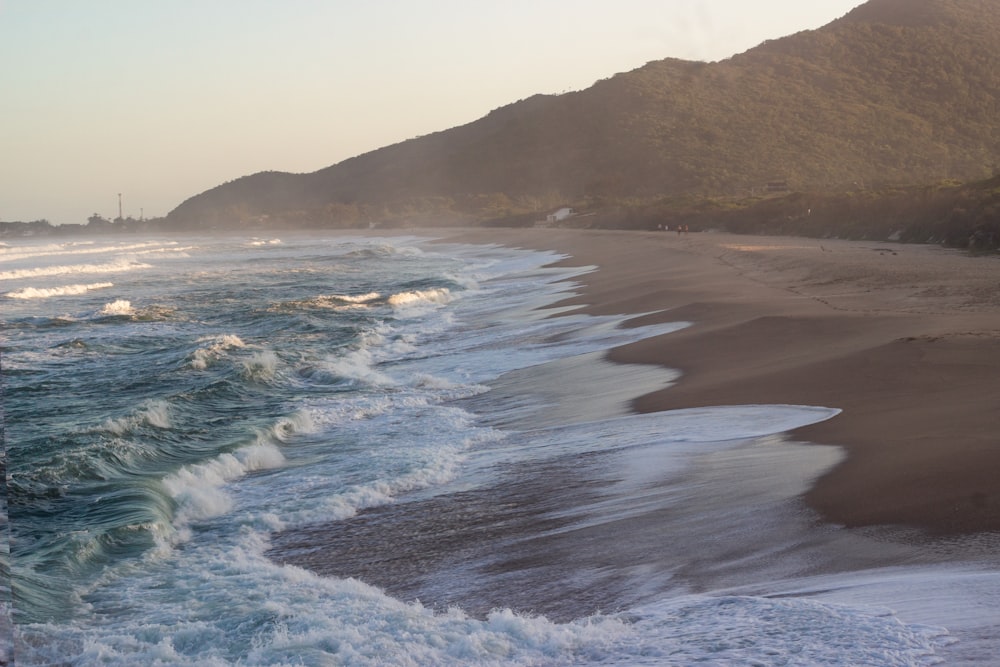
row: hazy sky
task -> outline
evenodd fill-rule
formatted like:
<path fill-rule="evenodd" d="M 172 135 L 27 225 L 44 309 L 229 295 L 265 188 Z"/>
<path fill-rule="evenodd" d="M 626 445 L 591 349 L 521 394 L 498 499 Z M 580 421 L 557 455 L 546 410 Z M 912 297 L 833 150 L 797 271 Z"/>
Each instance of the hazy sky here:
<path fill-rule="evenodd" d="M 380 147 L 476 120 L 495 108 L 537 94 L 584 89 L 596 81 L 665 57 L 712 61 L 723 59 L 773 38 L 821 26 L 843 15 L 863 0 L 511 0 L 315 0 L 0 0 L 0 221 L 47 219 L 54 223 L 84 222 L 91 213 L 117 217 L 117 193 L 122 193 L 125 215 L 163 216 L 188 197 L 227 181 L 262 170 L 310 172 Z"/>

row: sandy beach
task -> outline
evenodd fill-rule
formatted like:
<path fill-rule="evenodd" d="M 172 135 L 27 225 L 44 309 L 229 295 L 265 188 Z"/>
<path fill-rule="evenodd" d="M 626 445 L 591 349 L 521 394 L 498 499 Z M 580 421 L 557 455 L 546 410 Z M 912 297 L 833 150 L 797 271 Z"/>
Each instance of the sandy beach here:
<path fill-rule="evenodd" d="M 689 321 L 689 328 L 613 350 L 610 357 L 617 362 L 658 364 L 682 371 L 677 384 L 634 401 L 638 412 L 716 405 L 757 404 L 806 404 L 843 409 L 837 418 L 798 430 L 793 436 L 815 443 L 842 447 L 846 459 L 817 481 L 804 500 L 828 522 L 849 527 L 902 525 L 938 536 L 1000 530 L 1000 494 L 995 483 L 1000 473 L 1000 410 L 997 388 L 1000 364 L 1000 260 L 931 246 L 776 237 L 553 229 L 465 231 L 448 239 L 555 250 L 572 256 L 565 263 L 600 267 L 583 277 L 579 295 L 560 305 L 579 305 L 592 314 L 647 313 L 632 322 Z"/>

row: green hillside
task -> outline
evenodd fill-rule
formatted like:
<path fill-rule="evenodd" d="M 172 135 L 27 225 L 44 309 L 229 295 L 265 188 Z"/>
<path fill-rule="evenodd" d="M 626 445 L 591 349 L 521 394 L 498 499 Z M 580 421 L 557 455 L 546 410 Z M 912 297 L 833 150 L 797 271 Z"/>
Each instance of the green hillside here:
<path fill-rule="evenodd" d="M 795 191 L 829 193 L 986 178 L 997 172 L 1000 154 L 1000 4 L 994 0 L 872 0 L 827 26 L 769 42 L 716 64 L 665 59 L 598 82 L 586 90 L 555 96 L 537 96 L 497 109 L 476 122 L 373 151 L 310 174 L 261 173 L 241 178 L 190 198 L 169 214 L 168 223 L 175 228 L 240 225 L 353 226 L 370 222 L 517 219 L 565 202 L 597 209 L 611 205 L 645 203 L 680 196 L 745 198 L 759 194 L 768 182 L 782 182 Z"/>

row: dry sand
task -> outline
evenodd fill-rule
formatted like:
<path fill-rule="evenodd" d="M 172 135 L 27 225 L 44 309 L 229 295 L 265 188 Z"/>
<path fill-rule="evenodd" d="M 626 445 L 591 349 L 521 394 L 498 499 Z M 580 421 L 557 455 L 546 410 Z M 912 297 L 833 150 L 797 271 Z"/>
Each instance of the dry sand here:
<path fill-rule="evenodd" d="M 844 462 L 819 479 L 804 499 L 828 521 L 850 527 L 900 524 L 943 535 L 1000 529 L 1000 260 L 929 246 L 711 234 L 550 229 L 481 229 L 447 234 L 447 239 L 559 251 L 572 257 L 565 263 L 600 267 L 584 277 L 579 295 L 560 305 L 580 304 L 593 314 L 651 313 L 632 320 L 637 324 L 680 320 L 692 322 L 690 328 L 613 350 L 613 361 L 658 364 L 680 370 L 684 375 L 675 386 L 639 398 L 633 407 L 641 412 L 710 405 L 759 404 L 806 404 L 842 408 L 841 416 L 795 433 L 810 442 L 842 446 L 848 452 Z"/>

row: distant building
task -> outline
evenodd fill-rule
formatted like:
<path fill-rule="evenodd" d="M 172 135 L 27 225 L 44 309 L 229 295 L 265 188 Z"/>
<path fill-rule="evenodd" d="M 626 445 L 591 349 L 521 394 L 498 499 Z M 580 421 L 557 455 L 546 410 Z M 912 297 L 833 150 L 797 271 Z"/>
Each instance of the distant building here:
<path fill-rule="evenodd" d="M 561 221 L 576 214 L 575 209 L 568 207 L 563 207 L 546 216 L 546 223 L 553 223 Z"/>
<path fill-rule="evenodd" d="M 767 182 L 765 190 L 770 193 L 781 192 L 788 192 L 790 189 L 786 181 L 782 180 L 776 180 Z"/>

